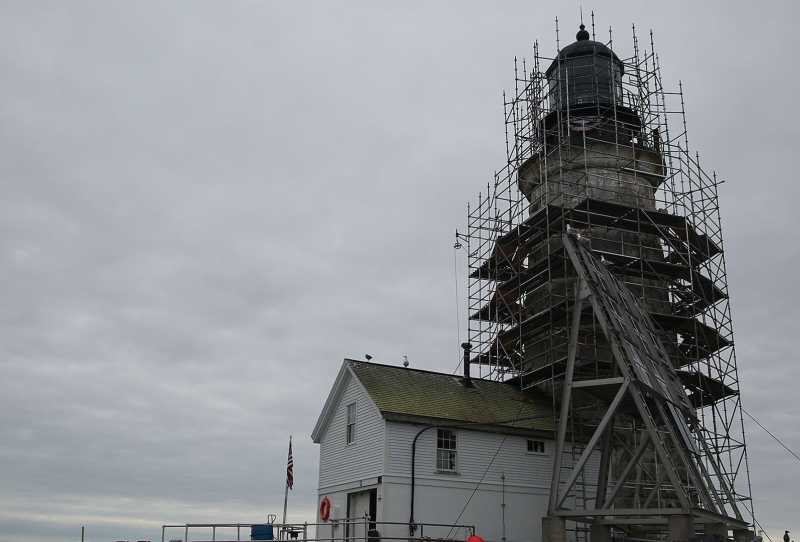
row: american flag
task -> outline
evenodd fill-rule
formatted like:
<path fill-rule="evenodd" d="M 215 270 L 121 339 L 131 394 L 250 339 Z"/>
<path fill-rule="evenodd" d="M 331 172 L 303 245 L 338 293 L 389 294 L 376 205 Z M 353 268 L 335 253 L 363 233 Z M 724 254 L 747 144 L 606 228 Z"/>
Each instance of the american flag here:
<path fill-rule="evenodd" d="M 292 445 L 291 436 L 290 438 L 288 456 L 287 464 L 286 479 L 287 487 L 291 490 L 293 487 L 293 483 L 294 479 L 293 474 L 293 468 Z"/>

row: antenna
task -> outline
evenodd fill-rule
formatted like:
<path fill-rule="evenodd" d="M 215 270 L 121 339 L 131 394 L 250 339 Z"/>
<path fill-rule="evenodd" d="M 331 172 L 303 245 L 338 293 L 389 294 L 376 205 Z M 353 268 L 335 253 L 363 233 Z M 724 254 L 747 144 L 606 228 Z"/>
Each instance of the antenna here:
<path fill-rule="evenodd" d="M 595 15 L 593 9 L 591 12 L 591 18 L 592 36 L 592 40 L 596 42 L 595 35 Z"/>
<path fill-rule="evenodd" d="M 556 43 L 556 48 L 558 52 L 560 52 L 559 33 L 559 24 L 558 17 L 556 17 L 555 20 Z"/>

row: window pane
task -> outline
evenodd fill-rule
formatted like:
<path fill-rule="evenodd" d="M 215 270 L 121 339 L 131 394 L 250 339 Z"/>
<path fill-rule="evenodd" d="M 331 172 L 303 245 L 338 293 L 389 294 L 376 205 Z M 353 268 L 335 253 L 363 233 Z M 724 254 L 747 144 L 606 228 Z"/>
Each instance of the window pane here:
<path fill-rule="evenodd" d="M 454 431 L 443 429 L 437 429 L 436 469 L 440 471 L 456 471 L 456 436 Z"/>
<path fill-rule="evenodd" d="M 346 435 L 346 443 L 349 444 L 354 441 L 355 428 L 356 416 L 356 403 L 352 403 L 347 405 L 346 414 L 347 418 Z"/>
<path fill-rule="evenodd" d="M 444 430 L 440 429 L 437 433 L 437 448 L 444 449 L 456 449 L 456 438 L 454 432 L 448 430 Z"/>
<path fill-rule="evenodd" d="M 527 451 L 530 453 L 536 453 L 541 454 L 545 453 L 545 442 L 536 440 L 527 440 Z"/>
<path fill-rule="evenodd" d="M 437 470 L 442 471 L 456 471 L 456 452 L 448 450 L 437 450 Z"/>

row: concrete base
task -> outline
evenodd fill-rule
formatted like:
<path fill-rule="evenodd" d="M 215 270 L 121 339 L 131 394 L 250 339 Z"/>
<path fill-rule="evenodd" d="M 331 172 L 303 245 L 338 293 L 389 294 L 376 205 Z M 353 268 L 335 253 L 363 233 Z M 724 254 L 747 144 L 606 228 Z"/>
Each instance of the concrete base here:
<path fill-rule="evenodd" d="M 668 520 L 669 534 L 669 542 L 690 542 L 695 536 L 692 515 L 671 515 Z"/>
<path fill-rule="evenodd" d="M 590 538 L 590 542 L 611 542 L 611 531 L 609 526 L 600 524 L 592 524 L 591 529 Z"/>
<path fill-rule="evenodd" d="M 542 542 L 567 542 L 566 523 L 564 518 L 559 517 L 547 516 L 542 519 Z"/>

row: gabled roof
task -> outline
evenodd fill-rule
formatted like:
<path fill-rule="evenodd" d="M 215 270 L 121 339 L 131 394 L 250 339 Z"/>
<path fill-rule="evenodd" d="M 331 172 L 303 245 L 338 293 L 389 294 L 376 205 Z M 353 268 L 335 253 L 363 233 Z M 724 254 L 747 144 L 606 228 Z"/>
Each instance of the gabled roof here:
<path fill-rule="evenodd" d="M 347 360 L 345 360 L 340 369 L 323 407 L 322 411 L 319 416 L 311 435 L 313 442 L 319 443 L 323 430 L 333 412 L 334 407 L 345 386 L 348 379 L 353 377 L 352 372 L 348 366 Z"/>
<path fill-rule="evenodd" d="M 466 387 L 462 377 L 449 374 L 346 359 L 312 435 L 316 442 L 340 391 L 336 389 L 343 385 L 345 372 L 355 377 L 364 388 L 385 419 L 405 422 L 473 427 L 477 430 L 518 433 L 552 433 L 554 429 L 552 404 L 550 399 L 539 393 L 520 390 L 515 384 L 472 378 L 473 387 Z"/>

